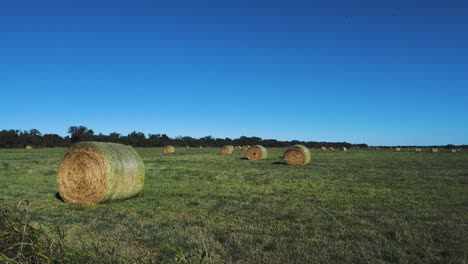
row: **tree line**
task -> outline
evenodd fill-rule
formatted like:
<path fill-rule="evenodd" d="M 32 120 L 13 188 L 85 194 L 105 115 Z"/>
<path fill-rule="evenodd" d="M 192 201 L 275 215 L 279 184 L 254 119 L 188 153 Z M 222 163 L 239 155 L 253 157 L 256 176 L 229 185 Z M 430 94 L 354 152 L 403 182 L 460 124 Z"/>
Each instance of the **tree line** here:
<path fill-rule="evenodd" d="M 285 147 L 297 144 L 302 144 L 309 148 L 330 147 L 338 148 L 343 146 L 349 148 L 355 147 L 368 148 L 367 144 L 352 144 L 345 142 L 327 142 L 305 141 L 291 140 L 293 141 L 281 141 L 274 139 L 263 139 L 259 137 L 249 137 L 243 136 L 234 139 L 228 138 L 215 138 L 211 136 L 207 136 L 200 138 L 195 138 L 188 136 L 181 136 L 172 138 L 164 134 L 151 134 L 145 135 L 144 133 L 135 131 L 127 135 L 123 135 L 114 132 L 107 135 L 101 133 L 95 134 L 93 130 L 83 126 L 72 126 L 68 128 L 68 135 L 64 137 L 57 134 L 42 134 L 38 129 L 22 130 L 0 130 L 0 148 L 22 148 L 29 146 L 36 148 L 39 147 L 68 147 L 75 143 L 83 141 L 91 141 L 120 143 L 137 147 L 161 147 L 167 145 L 172 145 L 178 147 L 220 147 L 224 145 L 233 145 L 238 146 L 259 144 L 268 147 Z"/>

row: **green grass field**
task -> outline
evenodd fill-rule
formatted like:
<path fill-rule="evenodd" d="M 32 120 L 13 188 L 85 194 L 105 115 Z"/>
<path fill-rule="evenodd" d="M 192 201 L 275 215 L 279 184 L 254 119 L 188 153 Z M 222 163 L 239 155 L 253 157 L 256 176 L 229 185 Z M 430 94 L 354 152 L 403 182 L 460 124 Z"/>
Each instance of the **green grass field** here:
<path fill-rule="evenodd" d="M 0 150 L 0 209 L 20 208 L 30 223 L 41 223 L 48 227 L 63 230 L 63 242 L 68 250 L 89 256 L 89 262 L 161 263 L 468 263 L 468 152 L 452 153 L 436 153 L 394 152 L 389 150 L 311 151 L 313 162 L 304 166 L 287 166 L 280 157 L 283 153 L 282 149 L 269 149 L 269 158 L 259 161 L 245 161 L 243 151 L 236 149 L 232 155 L 221 156 L 216 148 L 194 149 L 177 148 L 175 154 L 163 155 L 161 148 L 137 149 L 145 162 L 146 180 L 143 192 L 137 198 L 100 205 L 87 206 L 66 204 L 57 197 L 56 173 L 59 160 L 66 149 Z"/>

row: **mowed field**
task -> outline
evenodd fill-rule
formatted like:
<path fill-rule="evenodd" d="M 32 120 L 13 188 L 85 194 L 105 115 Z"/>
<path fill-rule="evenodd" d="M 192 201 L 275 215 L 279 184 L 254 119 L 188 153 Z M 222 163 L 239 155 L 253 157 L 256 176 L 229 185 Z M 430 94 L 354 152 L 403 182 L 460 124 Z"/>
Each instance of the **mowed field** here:
<path fill-rule="evenodd" d="M 468 152 L 452 153 L 445 152 L 437 153 L 396 152 L 389 150 L 311 151 L 312 162 L 304 166 L 287 166 L 282 159 L 283 149 L 268 149 L 268 158 L 260 161 L 246 161 L 243 150 L 235 150 L 232 155 L 220 156 L 218 148 L 177 148 L 175 153 L 165 156 L 161 148 L 136 149 L 143 159 L 146 167 L 146 179 L 144 188 L 140 196 L 127 200 L 92 206 L 67 204 L 59 199 L 56 181 L 57 166 L 65 149 L 0 150 L 0 209 L 11 209 L 19 206 L 31 223 L 40 223 L 63 231 L 63 239 L 67 250 L 90 256 L 90 262 L 135 263 L 299 263 L 468 263 Z"/>

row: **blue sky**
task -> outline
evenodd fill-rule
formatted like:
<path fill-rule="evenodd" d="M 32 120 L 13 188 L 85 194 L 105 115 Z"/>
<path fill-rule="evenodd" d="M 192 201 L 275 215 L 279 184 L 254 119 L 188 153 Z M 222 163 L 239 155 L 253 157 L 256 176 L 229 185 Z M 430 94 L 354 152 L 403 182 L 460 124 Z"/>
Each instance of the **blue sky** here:
<path fill-rule="evenodd" d="M 466 1 L 108 1 L 0 1 L 0 129 L 38 129 L 42 132 L 66 135 L 68 126 L 84 125 L 98 133 L 116 132 L 126 134 L 134 131 L 198 137 L 208 136 L 223 137 L 255 136 L 285 140 L 338 141 L 376 145 L 395 145 L 468 144 L 468 5 Z"/>

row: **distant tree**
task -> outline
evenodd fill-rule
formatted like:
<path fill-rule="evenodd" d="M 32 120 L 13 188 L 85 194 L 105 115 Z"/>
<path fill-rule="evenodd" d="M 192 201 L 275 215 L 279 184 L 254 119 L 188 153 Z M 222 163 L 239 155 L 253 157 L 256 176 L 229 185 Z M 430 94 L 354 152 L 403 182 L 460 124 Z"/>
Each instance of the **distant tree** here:
<path fill-rule="evenodd" d="M 31 129 L 28 131 L 24 131 L 20 132 L 19 137 L 20 144 L 24 146 L 30 145 L 33 146 L 41 146 L 43 140 L 42 135 L 40 131 L 36 129 Z"/>
<path fill-rule="evenodd" d="M 177 146 L 189 146 L 193 147 L 197 145 L 197 142 L 198 140 L 188 136 L 183 136 L 185 137 L 179 136 L 173 140 L 174 142 L 173 144 Z"/>
<path fill-rule="evenodd" d="M 215 139 L 210 135 L 211 136 L 206 136 L 202 138 L 198 139 L 196 144 L 200 146 L 206 147 L 209 146 L 215 146 Z"/>
<path fill-rule="evenodd" d="M 110 142 L 109 137 L 109 135 L 105 135 L 101 133 L 97 134 L 99 135 L 94 135 L 93 137 L 93 141 L 104 142 Z"/>
<path fill-rule="evenodd" d="M 285 147 L 297 144 L 302 144 L 309 148 L 329 147 L 333 147 L 337 148 L 342 147 L 350 148 L 354 147 L 367 148 L 368 144 L 352 144 L 345 142 L 326 142 L 308 141 L 308 142 L 296 140 L 288 141 L 279 141 L 275 139 L 263 139 L 259 137 L 249 137 L 243 136 L 234 139 L 228 138 L 214 138 L 211 136 L 206 136 L 198 139 L 187 136 L 171 138 L 165 134 L 149 134 L 147 139 L 144 133 L 134 131 L 126 136 L 123 136 L 118 133 L 114 132 L 108 135 L 102 134 L 95 135 L 93 130 L 83 126 L 71 126 L 68 130 L 70 136 L 62 137 L 56 134 L 48 134 L 42 135 L 40 131 L 36 129 L 30 129 L 29 131 L 13 130 L 0 130 L 0 148 L 22 148 L 27 145 L 51 147 L 65 147 L 76 142 L 93 140 L 105 142 L 111 142 L 127 144 L 139 147 L 160 147 L 165 145 L 188 146 L 196 147 L 201 146 L 219 147 L 225 145 L 254 145 L 259 144 L 268 147 Z M 444 148 L 455 148 L 461 147 L 450 144 Z M 468 146 L 464 145 L 465 149 Z"/>
<path fill-rule="evenodd" d="M 148 143 L 144 133 L 135 131 L 127 135 L 126 140 L 126 144 L 137 147 L 143 147 L 148 145 Z"/>
<path fill-rule="evenodd" d="M 83 126 L 71 126 L 70 128 L 69 126 L 68 133 L 70 134 L 71 142 L 72 143 L 78 142 L 81 141 L 88 141 L 93 140 L 94 132 L 94 131 Z"/>
<path fill-rule="evenodd" d="M 161 147 L 166 145 L 170 145 L 172 140 L 165 134 L 149 134 L 148 143 L 149 146 L 156 147 Z"/>
<path fill-rule="evenodd" d="M 44 134 L 42 138 L 43 145 L 46 147 L 62 147 L 68 145 L 65 143 L 67 143 L 65 139 L 56 134 Z"/>
<path fill-rule="evenodd" d="M 111 142 L 115 143 L 119 143 L 121 139 L 121 135 L 119 133 L 113 132 L 109 134 L 108 139 Z"/>
<path fill-rule="evenodd" d="M 274 147 L 278 146 L 278 141 L 273 139 L 266 139 L 262 141 L 261 145 L 263 145 L 265 147 Z"/>
<path fill-rule="evenodd" d="M 19 141 L 19 135 L 21 131 L 19 130 L 15 130 L 12 129 L 8 130 L 4 130 L 0 131 L 0 145 L 4 148 L 10 148 L 25 147 Z"/>
<path fill-rule="evenodd" d="M 241 136 L 238 141 L 240 145 L 255 145 L 260 144 L 262 143 L 262 139 L 258 137 L 251 137 Z"/>

